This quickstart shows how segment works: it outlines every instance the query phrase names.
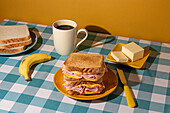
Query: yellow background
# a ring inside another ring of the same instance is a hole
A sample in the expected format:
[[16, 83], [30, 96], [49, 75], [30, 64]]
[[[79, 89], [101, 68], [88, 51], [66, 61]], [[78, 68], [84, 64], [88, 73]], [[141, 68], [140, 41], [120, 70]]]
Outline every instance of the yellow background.
[[170, 0], [0, 0], [0, 21], [3, 21], [3, 19], [9, 19], [13, 20], [29, 22], [33, 23], [49, 25], [51, 26], [54, 21], [61, 19], [70, 19], [76, 21], [78, 24], [78, 28], [88, 28], [88, 26], [95, 26], [102, 29], [105, 30], [113, 35], [123, 36], [141, 39], [145, 39], [149, 40], [162, 42], [166, 42], [170, 43]]

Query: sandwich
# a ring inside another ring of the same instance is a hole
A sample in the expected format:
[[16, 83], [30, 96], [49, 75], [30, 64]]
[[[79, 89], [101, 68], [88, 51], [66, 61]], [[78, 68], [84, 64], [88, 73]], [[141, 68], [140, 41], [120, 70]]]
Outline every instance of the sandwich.
[[23, 51], [26, 47], [28, 45], [32, 43], [32, 38], [30, 37], [30, 33], [27, 25], [12, 25], [4, 26], [6, 25], [1, 25], [0, 28], [0, 52], [5, 53], [13, 53]]
[[64, 83], [63, 85], [66, 89], [67, 93], [71, 95], [78, 94], [82, 95], [83, 94], [98, 94], [102, 92], [105, 87], [103, 83], [103, 78], [105, 73], [106, 67], [103, 61], [104, 61], [104, 56], [102, 55], [96, 54], [78, 53], [71, 53], [64, 63], [63, 64], [62, 68], [62, 72], [64, 79]]

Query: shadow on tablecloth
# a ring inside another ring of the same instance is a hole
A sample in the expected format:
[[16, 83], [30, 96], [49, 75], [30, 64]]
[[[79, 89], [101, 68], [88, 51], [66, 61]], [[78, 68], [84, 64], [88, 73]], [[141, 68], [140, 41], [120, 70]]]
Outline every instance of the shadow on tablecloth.
[[153, 48], [149, 46], [147, 46], [143, 48], [147, 49], [151, 51], [150, 55], [146, 61], [141, 69], [143, 70], [148, 69], [149, 69], [155, 60], [158, 55], [160, 55], [160, 53], [156, 50]]
[[33, 34], [37, 36], [37, 42], [34, 47], [26, 52], [25, 53], [25, 54], [29, 54], [37, 50], [38, 50], [38, 48], [42, 45], [43, 41], [43, 40], [40, 34], [39, 33], [38, 29], [36, 28], [29, 28], [31, 32], [29, 33], [32, 33], [33, 36]]
[[93, 25], [88, 25], [84, 28], [90, 32], [100, 33], [104, 34], [108, 34], [111, 35], [111, 33], [105, 29], [101, 27]]
[[[74, 52], [83, 51], [83, 50], [95, 47], [100, 47], [104, 45], [105, 44], [113, 42], [115, 40], [116, 36], [111, 36], [109, 32], [103, 28], [97, 26], [91, 25], [86, 26], [85, 28], [89, 33], [88, 37], [87, 38], [83, 43], [79, 45], [80, 46], [76, 48]], [[78, 41], [77, 43], [86, 35], [82, 33], [80, 37], [80, 34], [78, 37]], [[97, 32], [97, 36], [96, 34]]]

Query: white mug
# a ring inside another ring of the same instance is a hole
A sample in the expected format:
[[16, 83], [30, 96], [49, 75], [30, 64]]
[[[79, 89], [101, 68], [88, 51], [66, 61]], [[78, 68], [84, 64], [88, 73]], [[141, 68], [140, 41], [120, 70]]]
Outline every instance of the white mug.
[[[59, 20], [55, 22], [54, 22], [52, 26], [53, 30], [53, 40], [55, 48], [58, 54], [63, 55], [68, 55], [73, 52], [76, 47], [77, 47], [87, 38], [88, 34], [87, 30], [83, 29], [81, 29], [77, 31], [77, 26], [76, 22], [75, 22], [71, 20]], [[77, 40], [77, 35], [81, 32], [85, 32], [86, 35], [85, 36], [78, 44], [76, 44]], [[67, 27], [71, 29], [66, 29], [64, 28], [68, 28]], [[62, 27], [63, 26], [65, 27]]]

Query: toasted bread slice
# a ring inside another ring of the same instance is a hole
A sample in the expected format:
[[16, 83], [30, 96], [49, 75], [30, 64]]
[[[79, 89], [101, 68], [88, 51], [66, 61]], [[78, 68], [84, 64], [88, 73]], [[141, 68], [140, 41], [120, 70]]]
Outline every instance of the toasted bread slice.
[[27, 39], [29, 40], [17, 42], [5, 44], [0, 44], [0, 48], [2, 49], [3, 48], [12, 48], [22, 46], [26, 46], [32, 43], [32, 38]]
[[99, 72], [103, 71], [103, 67], [104, 65], [103, 60], [104, 62], [104, 57], [103, 55], [95, 54], [79, 53], [71, 53], [64, 63], [63, 64], [63, 68], [70, 71], [88, 72], [89, 73], [101, 73]]
[[25, 48], [25, 46], [19, 46], [21, 47], [8, 48], [0, 48], [0, 53], [15, 53], [23, 51]]
[[28, 26], [26, 25], [1, 25], [0, 28], [0, 44], [4, 44], [16, 42], [24, 41], [29, 39], [30, 38], [30, 34], [28, 28]]

